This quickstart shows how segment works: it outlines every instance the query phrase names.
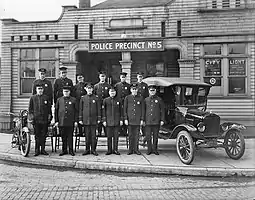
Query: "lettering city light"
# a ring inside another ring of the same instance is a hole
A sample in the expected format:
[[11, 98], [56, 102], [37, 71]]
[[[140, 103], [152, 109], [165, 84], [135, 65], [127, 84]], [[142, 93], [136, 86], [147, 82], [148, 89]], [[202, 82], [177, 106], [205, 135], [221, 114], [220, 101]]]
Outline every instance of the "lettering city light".
[[154, 40], [152, 41], [131, 41], [105, 42], [89, 42], [89, 52], [98, 52], [117, 51], [163, 51], [164, 49], [164, 47], [163, 40]]

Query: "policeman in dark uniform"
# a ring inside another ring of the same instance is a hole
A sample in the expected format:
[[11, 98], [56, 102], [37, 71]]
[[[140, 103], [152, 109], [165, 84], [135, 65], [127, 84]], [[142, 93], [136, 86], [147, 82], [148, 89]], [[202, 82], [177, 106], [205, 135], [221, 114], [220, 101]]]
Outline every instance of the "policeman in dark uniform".
[[124, 115], [125, 123], [128, 127], [129, 143], [129, 148], [128, 155], [135, 153], [138, 155], [142, 155], [141, 154], [138, 148], [138, 139], [140, 126], [144, 125], [143, 119], [144, 121], [144, 99], [140, 96], [137, 95], [137, 84], [132, 84], [131, 87], [131, 94], [126, 97], [125, 96], [124, 105]]
[[[126, 78], [127, 74], [126, 72], [121, 72], [120, 75], [120, 82], [116, 83], [115, 86], [117, 94], [117, 97], [121, 100], [123, 107], [124, 105], [124, 100], [126, 96], [130, 94], [130, 84], [126, 82]], [[124, 123], [123, 126], [121, 126], [120, 130], [120, 134], [123, 136], [127, 135], [127, 127]]]
[[[48, 129], [48, 125], [50, 122], [52, 118], [51, 106], [51, 102], [48, 96], [44, 94], [43, 93], [43, 92], [45, 85], [42, 85], [41, 82], [37, 82], [37, 84], [33, 86], [36, 88], [36, 94], [31, 97], [29, 102], [29, 106], [28, 110], [29, 114], [28, 116], [34, 127], [35, 137], [35, 152], [34, 156], [38, 156], [41, 152], [42, 155], [48, 155], [48, 154], [45, 150], [45, 142]], [[40, 148], [41, 146], [41, 150], [40, 152]]]
[[[79, 107], [79, 104], [81, 97], [87, 94], [86, 89], [85, 91], [85, 87], [86, 83], [84, 82], [84, 78], [83, 74], [80, 73], [75, 76], [77, 76], [77, 80], [78, 82], [74, 87], [74, 92], [73, 90], [74, 96], [76, 99]], [[83, 134], [82, 125], [80, 124], [78, 124], [79, 133], [82, 134]]]
[[39, 71], [39, 79], [37, 79], [33, 82], [32, 87], [32, 95], [35, 95], [36, 93], [36, 86], [37, 84], [41, 84], [43, 87], [43, 94], [47, 95], [49, 98], [50, 103], [52, 106], [53, 98], [53, 90], [51, 81], [45, 78], [46, 74], [46, 70], [45, 68], [41, 68], [37, 71]]
[[[152, 153], [159, 155], [157, 148], [158, 142], [158, 135], [160, 126], [163, 126], [165, 118], [165, 113], [163, 100], [159, 97], [156, 94], [156, 86], [152, 85], [150, 86], [149, 87], [149, 95], [150, 96], [145, 99], [145, 128], [147, 144], [147, 155], [149, 155]], [[152, 135], [153, 137], [153, 148], [152, 145]]]
[[70, 86], [71, 90], [71, 94], [70, 94], [72, 97], [73, 93], [73, 83], [71, 79], [67, 78], [67, 68], [65, 67], [61, 67], [59, 68], [60, 72], [60, 78], [56, 79], [54, 83], [54, 102], [55, 104], [58, 98], [63, 96], [63, 87], [66, 86]]
[[75, 155], [73, 151], [73, 137], [74, 127], [77, 127], [78, 123], [78, 106], [77, 102], [75, 98], [70, 96], [71, 88], [70, 86], [63, 86], [63, 96], [57, 99], [57, 100], [55, 108], [55, 119], [56, 123], [55, 126], [58, 126], [61, 134], [62, 140], [62, 152], [58, 155], [60, 156], [64, 156], [62, 155], [68, 154], [67, 148], [67, 144], [68, 144], [69, 150], [69, 154], [73, 156]]
[[[99, 100], [102, 106], [103, 100], [107, 97], [109, 97], [109, 88], [112, 86], [106, 82], [106, 72], [102, 71], [100, 71], [99, 74], [99, 81], [96, 85], [95, 83], [94, 90], [94, 94], [97, 95]], [[102, 133], [103, 125], [101, 121], [98, 125], [98, 135], [102, 135]], [[106, 134], [106, 131], [104, 126], [104, 134]], [[102, 109], [101, 112], [102, 114]]]
[[137, 75], [137, 79], [138, 91], [138, 95], [143, 97], [144, 99], [149, 96], [148, 89], [148, 85], [144, 82], [143, 81], [143, 72], [138, 72]]
[[81, 97], [79, 108], [79, 124], [84, 125], [86, 137], [86, 149], [84, 153], [82, 155], [92, 154], [98, 157], [98, 153], [96, 151], [96, 129], [97, 125], [101, 122], [101, 108], [102, 106], [98, 98], [94, 93], [93, 95], [93, 85], [89, 83], [88, 83], [85, 88], [87, 92], [87, 94], [86, 95]]
[[[106, 154], [107, 155], [109, 155], [113, 153], [117, 155], [121, 155], [118, 151], [118, 142], [119, 134], [118, 136], [119, 129], [123, 124], [123, 109], [121, 101], [116, 96], [116, 91], [114, 87], [109, 88], [109, 93], [110, 97], [105, 98], [103, 101], [103, 107], [102, 118], [103, 124], [106, 128], [107, 134], [107, 142], [108, 150]], [[112, 139], [113, 141], [113, 147], [112, 144]]]

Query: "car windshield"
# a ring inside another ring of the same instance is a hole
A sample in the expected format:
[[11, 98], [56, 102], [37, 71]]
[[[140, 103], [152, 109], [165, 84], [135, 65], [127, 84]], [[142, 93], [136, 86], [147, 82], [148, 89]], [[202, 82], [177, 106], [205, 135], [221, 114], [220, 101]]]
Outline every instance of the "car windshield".
[[175, 97], [176, 105], [179, 106], [205, 106], [207, 98], [206, 99], [207, 92], [205, 87], [197, 86], [175, 86]]

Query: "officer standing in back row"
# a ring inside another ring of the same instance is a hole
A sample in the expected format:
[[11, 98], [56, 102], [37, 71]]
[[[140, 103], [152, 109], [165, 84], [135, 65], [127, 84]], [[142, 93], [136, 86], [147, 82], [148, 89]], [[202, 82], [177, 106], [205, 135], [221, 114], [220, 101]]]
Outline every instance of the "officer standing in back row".
[[48, 96], [50, 103], [50, 105], [52, 105], [53, 99], [53, 93], [52, 84], [50, 80], [46, 79], [46, 70], [45, 68], [41, 68], [37, 71], [39, 71], [39, 79], [37, 79], [33, 82], [32, 89], [32, 95], [33, 95], [37, 94], [36, 89], [36, 85], [41, 84], [43, 87], [43, 94], [47, 96]]
[[143, 78], [143, 72], [138, 72], [137, 75], [137, 79], [138, 91], [138, 95], [143, 97], [144, 99], [149, 96], [148, 89], [148, 85], [144, 82], [143, 81], [144, 76]]
[[[126, 82], [127, 73], [125, 72], [121, 72], [120, 75], [120, 82], [116, 83], [115, 86], [118, 100], [119, 98], [121, 102], [124, 107], [124, 101], [125, 97], [129, 95], [130, 93], [130, 84]], [[127, 134], [127, 127], [124, 123], [123, 125], [120, 129], [120, 133], [122, 136], [126, 136]]]
[[54, 83], [54, 102], [55, 104], [58, 98], [63, 96], [63, 87], [65, 86], [69, 86], [71, 91], [71, 94], [69, 95], [73, 96], [73, 83], [71, 79], [67, 78], [67, 68], [62, 66], [62, 67], [59, 68], [60, 72], [59, 71], [60, 75], [60, 78], [56, 79]]
[[[102, 71], [100, 71], [99, 74], [99, 81], [94, 87], [94, 94], [97, 95], [97, 96], [99, 100], [101, 105], [102, 105], [103, 101], [106, 97], [109, 97], [109, 88], [112, 86], [106, 82], [106, 72]], [[106, 134], [105, 126], [104, 128], [102, 123], [101, 121], [98, 125], [98, 135], [102, 136], [102, 129], [104, 129], [104, 134]], [[101, 108], [101, 114], [99, 115], [102, 115], [102, 110]]]

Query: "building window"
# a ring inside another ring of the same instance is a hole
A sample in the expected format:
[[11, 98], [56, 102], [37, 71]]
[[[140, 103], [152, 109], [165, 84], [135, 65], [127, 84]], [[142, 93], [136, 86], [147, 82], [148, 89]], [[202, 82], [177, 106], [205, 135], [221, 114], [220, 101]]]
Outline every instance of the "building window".
[[203, 74], [205, 82], [209, 83], [213, 86], [211, 89], [211, 95], [231, 96], [236, 95], [248, 95], [248, 86], [247, 75], [248, 77], [247, 58], [248, 58], [246, 49], [247, 45], [244, 43], [238, 43], [234, 44], [222, 44], [203, 45], [204, 52], [203, 61], [203, 67], [204, 71]]
[[18, 37], [20, 38], [20, 41], [23, 41], [23, 36]]
[[28, 35], [28, 39], [29, 41], [33, 38], [32, 37], [31, 35]]
[[56, 70], [57, 60], [58, 56], [55, 48], [47, 48], [43, 49], [21, 49], [20, 52], [20, 94], [24, 95], [28, 94], [30, 95], [32, 91], [32, 84], [34, 80], [38, 78], [38, 74], [37, 72], [39, 68], [46, 68], [47, 72], [46, 73], [46, 77], [53, 82], [56, 76]]
[[54, 39], [57, 40], [58, 40], [58, 35], [54, 35]]
[[231, 0], [222, 0], [222, 8], [229, 8], [230, 6], [230, 2], [229, 1]]
[[13, 36], [11, 36], [11, 41], [14, 41], [15, 39], [15, 37]]
[[143, 19], [139, 18], [125, 18], [121, 19], [114, 19], [110, 20], [109, 25], [110, 28], [139, 28], [144, 26], [144, 24]]
[[74, 25], [74, 39], [78, 39], [78, 25]]
[[156, 62], [150, 61], [152, 62], [147, 63], [146, 68], [146, 76], [149, 77], [154, 76], [161, 77], [166, 75], [166, 71], [165, 67], [164, 62], [158, 62], [154, 61]]
[[37, 40], [40, 40], [40, 35], [37, 35]]
[[181, 20], [178, 20], [177, 23], [177, 36], [181, 36], [181, 27], [182, 29], [181, 24]]
[[217, 8], [217, 0], [212, 0], [212, 8]]
[[49, 40], [49, 35], [45, 35], [45, 40]]
[[89, 24], [89, 39], [93, 39], [93, 24]]
[[165, 30], [166, 32], [165, 27], [166, 29], [165, 25], [165, 21], [161, 22], [161, 37], [165, 37]]

